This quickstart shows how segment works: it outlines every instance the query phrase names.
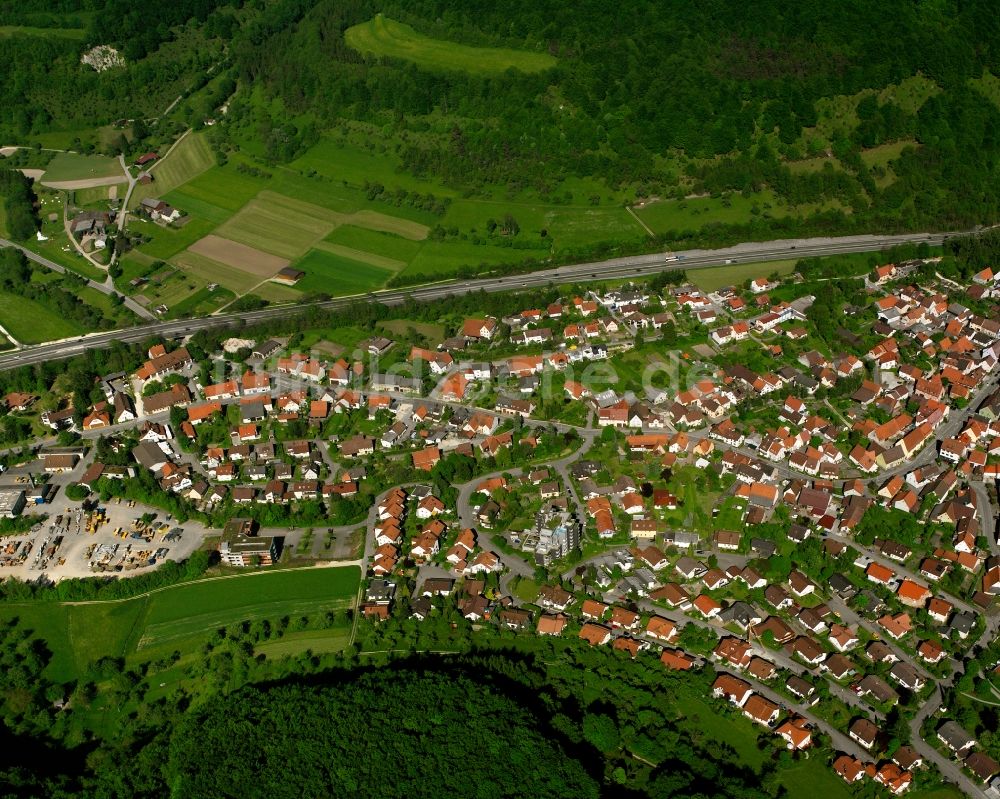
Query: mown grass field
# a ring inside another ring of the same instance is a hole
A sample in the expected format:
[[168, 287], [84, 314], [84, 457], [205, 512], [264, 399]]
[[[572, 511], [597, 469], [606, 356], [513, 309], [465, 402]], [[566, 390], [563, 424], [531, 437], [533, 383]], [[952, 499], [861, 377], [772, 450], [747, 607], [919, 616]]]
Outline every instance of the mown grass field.
[[428, 226], [419, 222], [379, 211], [368, 209], [363, 209], [338, 221], [343, 224], [350, 224], [373, 231], [390, 234], [415, 241], [420, 241], [426, 238], [429, 232]]
[[171, 262], [196, 278], [202, 283], [219, 283], [238, 293], [243, 293], [248, 291], [264, 279], [260, 276], [228, 266], [220, 262], [186, 249], [172, 258]]
[[95, 178], [105, 178], [119, 176], [124, 179], [124, 175], [118, 159], [99, 155], [83, 155], [75, 153], [57, 153], [48, 165], [42, 179], [45, 183], [85, 180]]
[[420, 251], [422, 243], [395, 235], [367, 229], [348, 224], [344, 224], [338, 227], [323, 240], [326, 242], [377, 255], [406, 263], [412, 260]]
[[232, 291], [220, 286], [211, 291], [205, 286], [171, 307], [167, 317], [174, 318], [185, 316], [197, 316], [210, 314], [237, 297]]
[[242, 243], [280, 257], [292, 259], [303, 255], [313, 244], [329, 234], [340, 219], [339, 215], [322, 207], [268, 191], [264, 191], [248, 203], [235, 215], [216, 229], [216, 234], [227, 239]]
[[192, 295], [202, 290], [211, 282], [171, 264], [165, 269], [155, 269], [150, 273], [150, 277], [157, 277], [143, 287], [140, 294], [136, 294], [136, 300], [140, 302], [145, 301], [146, 307], [155, 307], [161, 304], [166, 305], [168, 310], [185, 301]]
[[[87, 603], [27, 602], [0, 604], [0, 620], [17, 619], [21, 627], [42, 638], [54, 655], [47, 671], [54, 680], [65, 681], [79, 678], [91, 663], [105, 656], [144, 660], [177, 650], [183, 655], [192, 652], [219, 628], [246, 621], [319, 613], [352, 606], [361, 574], [356, 566], [254, 573], [182, 584], [131, 600]], [[326, 631], [312, 631], [311, 635], [321, 638]], [[327, 646], [334, 646], [335, 637], [331, 632]], [[287, 649], [302, 644], [302, 636]], [[281, 655], [280, 648], [270, 656]]]
[[26, 248], [40, 254], [71, 271], [93, 280], [102, 281], [106, 278], [107, 273], [93, 265], [74, 249], [63, 250], [70, 245], [64, 243], [64, 238], [59, 238], [62, 233], [62, 223], [60, 218], [59, 223], [51, 226], [52, 230], [48, 230], [50, 224], [43, 222], [43, 232], [50, 237], [49, 241], [41, 242], [32, 239], [22, 243]]
[[334, 296], [341, 295], [361, 294], [381, 287], [393, 273], [389, 270], [323, 250], [315, 249], [295, 264], [296, 268], [303, 270], [306, 274], [296, 285], [296, 289], [305, 292], [324, 292]]
[[32, 344], [79, 335], [86, 331], [79, 325], [57, 314], [35, 301], [15, 295], [0, 292], [0, 322], [19, 342]]
[[315, 249], [320, 250], [352, 260], [364, 263], [389, 271], [396, 272], [406, 267], [406, 262], [374, 253], [324, 241], [316, 242]]
[[[204, 133], [190, 133], [181, 140], [159, 161], [153, 164], [149, 172], [155, 179], [149, 185], [137, 184], [130, 198], [130, 208], [136, 208], [143, 198], [160, 197], [203, 173], [215, 164], [215, 159]], [[177, 205], [181, 210], [188, 211], [183, 205]]]
[[139, 251], [156, 259], [167, 260], [211, 232], [215, 226], [209, 221], [193, 217], [181, 228], [166, 228], [142, 217], [131, 217], [129, 230], [149, 237], [151, 241], [140, 246]]
[[[269, 300], [290, 299], [312, 290], [347, 295], [381, 288], [394, 274], [419, 275], [431, 280], [448, 279], [460, 271], [546, 258], [554, 250], [573, 248], [600, 241], [633, 241], [649, 235], [606, 188], [580, 179], [565, 190], [576, 199], [563, 204], [539, 201], [528, 192], [516, 199], [461, 198], [453, 188], [405, 173], [392, 147], [368, 147], [359, 132], [343, 137], [325, 137], [292, 164], [261, 169], [238, 153], [224, 166], [212, 166], [168, 192], [154, 183], [159, 196], [192, 216], [183, 230], [165, 230], [145, 222], [135, 228], [151, 236], [126, 270], [138, 269], [141, 257], [169, 260], [211, 282], [217, 281], [239, 294], [247, 290], [248, 282], [231, 270], [211, 272], [205, 262], [190, 258], [187, 248], [209, 233], [291, 260], [294, 267], [313, 272], [290, 292], [284, 287], [267, 290]], [[441, 217], [414, 205], [368, 200], [366, 185], [381, 183], [389, 193], [398, 190], [449, 200], [448, 211]], [[484, 239], [488, 219], [500, 220], [510, 212], [522, 228], [513, 248], [500, 236]], [[458, 229], [462, 236], [428, 240], [432, 224]], [[591, 205], [589, 197], [601, 196], [606, 205]], [[173, 154], [160, 163], [169, 164]]]
[[201, 581], [152, 595], [140, 623], [141, 633], [132, 636], [137, 651], [158, 648], [177, 648], [179, 642], [200, 638], [232, 623], [299, 615], [349, 607], [354, 599], [360, 577], [357, 567], [306, 569], [238, 576], [224, 579]]
[[185, 203], [194, 200], [215, 209], [219, 209], [233, 213], [248, 202], [266, 185], [265, 181], [247, 176], [241, 174], [231, 167], [213, 167], [184, 184], [182, 188], [162, 196], [165, 200], [194, 213]]
[[[467, 271], [489, 272], [494, 266], [544, 260], [555, 253], [584, 248], [599, 242], [635, 243], [649, 238], [647, 227], [656, 232], [697, 229], [710, 222], [744, 223], [763, 215], [805, 214], [816, 209], [786, 207], [772, 193], [654, 201], [632, 212], [620, 204], [625, 195], [590, 180], [567, 181], [547, 199], [528, 188], [516, 196], [502, 196], [499, 189], [468, 198], [439, 182], [406, 173], [391, 141], [374, 145], [359, 127], [326, 136], [290, 165], [261, 168], [244, 154], [234, 154], [225, 166], [210, 165], [207, 147], [200, 154], [204, 170], [182, 184], [158, 195], [192, 215], [188, 226], [176, 232], [145, 224], [153, 241], [140, 247], [141, 255], [171, 261], [205, 282], [219, 282], [235, 293], [245, 293], [253, 285], [236, 264], [220, 268], [192, 256], [187, 248], [209, 233], [288, 260], [308, 274], [295, 288], [265, 287], [271, 301], [291, 300], [305, 292], [321, 291], [335, 295], [362, 293], [381, 288], [396, 274], [406, 279], [445, 280]], [[488, 233], [489, 220], [499, 221], [513, 215], [521, 231], [511, 239]], [[431, 195], [447, 207], [441, 216], [419, 207]], [[368, 186], [381, 183], [387, 192], [379, 199], [368, 199]], [[431, 225], [441, 225], [450, 233], [443, 237], [428, 238]], [[815, 164], [803, 162], [802, 169], [822, 168], [818, 158]], [[400, 200], [396, 190], [408, 191], [412, 198]], [[187, 296], [179, 294], [172, 301], [184, 302]], [[172, 155], [160, 164], [169, 165]]]
[[348, 29], [344, 34], [347, 44], [354, 49], [367, 54], [403, 59], [429, 70], [449, 70], [488, 75], [502, 73], [509, 69], [516, 69], [525, 72], [539, 72], [554, 66], [557, 60], [550, 55], [503, 48], [472, 47], [429, 37], [417, 32], [410, 26], [379, 15], [371, 20]]

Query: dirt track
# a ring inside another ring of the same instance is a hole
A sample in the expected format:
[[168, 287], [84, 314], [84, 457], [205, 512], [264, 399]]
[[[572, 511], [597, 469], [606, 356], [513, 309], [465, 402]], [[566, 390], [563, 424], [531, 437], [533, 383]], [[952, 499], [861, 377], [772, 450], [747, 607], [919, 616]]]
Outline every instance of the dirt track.
[[116, 175], [107, 177], [68, 181], [48, 181], [43, 178], [41, 183], [48, 187], [63, 190], [74, 190], [119, 184], [124, 184], [128, 182], [124, 175]]

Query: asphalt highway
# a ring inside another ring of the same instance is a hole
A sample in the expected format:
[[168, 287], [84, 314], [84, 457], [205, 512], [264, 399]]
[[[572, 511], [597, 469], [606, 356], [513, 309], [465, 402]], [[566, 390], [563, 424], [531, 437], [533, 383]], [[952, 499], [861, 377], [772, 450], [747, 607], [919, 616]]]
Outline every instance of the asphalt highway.
[[921, 233], [883, 236], [865, 235], [830, 238], [818, 238], [745, 243], [715, 250], [694, 250], [625, 257], [598, 262], [570, 265], [519, 275], [445, 282], [411, 288], [383, 291], [308, 304], [276, 306], [254, 311], [223, 314], [205, 317], [152, 323], [21, 348], [0, 356], [0, 370], [70, 357], [95, 348], [107, 348], [113, 341], [136, 342], [152, 337], [174, 339], [205, 329], [228, 325], [247, 324], [278, 318], [313, 307], [336, 310], [366, 299], [389, 305], [399, 304], [410, 298], [422, 301], [437, 300], [478, 291], [490, 293], [534, 288], [553, 284], [649, 276], [664, 271], [702, 269], [734, 263], [759, 262], [877, 251], [901, 244], [925, 242], [932, 246], [961, 233]]

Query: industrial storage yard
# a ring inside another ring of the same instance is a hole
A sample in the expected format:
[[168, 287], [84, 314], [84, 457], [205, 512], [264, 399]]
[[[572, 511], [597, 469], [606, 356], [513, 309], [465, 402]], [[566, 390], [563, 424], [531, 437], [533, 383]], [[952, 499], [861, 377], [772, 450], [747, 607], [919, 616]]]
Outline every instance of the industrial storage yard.
[[91, 511], [84, 510], [78, 502], [70, 502], [63, 494], [63, 489], [81, 475], [84, 466], [77, 464], [72, 471], [51, 476], [47, 484], [51, 486], [49, 503], [34, 504], [32, 500], [32, 479], [38, 480], [37, 460], [11, 469], [0, 476], [0, 508], [6, 505], [8, 497], [16, 499], [22, 491], [29, 495], [23, 513], [38, 520], [27, 533], [5, 536], [0, 553], [0, 579], [13, 576], [26, 581], [43, 579], [54, 581], [105, 574], [133, 576], [149, 570], [165, 560], [182, 561], [203, 544], [205, 527], [191, 520], [180, 526], [165, 516], [128, 500], [116, 499]]

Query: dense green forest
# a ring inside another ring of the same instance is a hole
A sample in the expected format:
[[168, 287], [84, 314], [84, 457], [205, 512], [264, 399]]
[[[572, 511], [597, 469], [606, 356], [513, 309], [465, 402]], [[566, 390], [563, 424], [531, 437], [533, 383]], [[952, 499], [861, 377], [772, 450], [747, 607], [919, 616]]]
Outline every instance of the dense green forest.
[[[26, 26], [27, 34], [0, 34], [0, 104], [6, 111], [0, 118], [0, 144], [23, 144], [32, 136], [58, 130], [93, 128], [120, 120], [156, 117], [180, 93], [204, 82], [207, 71], [223, 59], [224, 43], [237, 27], [232, 4], [203, 0], [181, 0], [151, 10], [148, 6], [119, 0], [28, 0], [21, 2], [0, 1], [0, 19], [6, 25]], [[94, 45], [116, 45], [126, 60], [126, 66], [98, 72], [80, 62], [81, 54]], [[46, 35], [47, 28], [78, 30], [79, 36]], [[228, 6], [213, 14], [216, 6]]]
[[[754, 799], [783, 796], [776, 765], [789, 762], [788, 754], [773, 749], [760, 772], [745, 768], [727, 745], [696, 734], [669, 704], [675, 697], [695, 702], [707, 689], [712, 673], [670, 674], [651, 656], [631, 663], [609, 650], [591, 650], [579, 641], [556, 642], [528, 637], [525, 650], [509, 636], [486, 631], [483, 646], [448, 656], [358, 657], [356, 650], [321, 658], [308, 654], [275, 662], [254, 655], [254, 642], [288, 625], [286, 620], [278, 625], [258, 622], [221, 631], [184, 670], [199, 677], [198, 689], [155, 699], [145, 697], [176, 658], [126, 669], [112, 657], [93, 663], [72, 694], [73, 711], [54, 712], [45, 697], [60, 696], [62, 688], [37, 677], [49, 658], [45, 645], [16, 625], [0, 627], [0, 661], [5, 666], [6, 721], [19, 729], [17, 756], [0, 758], [0, 796], [99, 797], [103, 799], [333, 796], [398, 797], [608, 797], [664, 799], [676, 796]], [[56, 753], [43, 734], [64, 735], [73, 728], [73, 713], [87, 714], [106, 695], [131, 710], [114, 732], [76, 749]]]
[[[233, 107], [235, 130], [243, 115], [253, 121], [247, 128], [269, 138], [274, 157], [289, 156], [323, 127], [345, 118], [387, 122], [384, 130], [401, 139], [398, 150], [408, 170], [462, 184], [549, 188], [567, 176], [598, 176], [613, 185], [636, 184], [650, 192], [771, 190], [793, 202], [837, 202], [851, 215], [836, 224], [959, 225], [997, 214], [998, 109], [970, 82], [1000, 64], [996, 8], [989, 0], [964, 3], [819, 3], [639, 2], [610, 11], [603, 3], [517, 2], [504, 4], [401, 0], [375, 8], [363, 0], [282, 4], [290, 15], [309, 5], [296, 24], [276, 24], [277, 32], [240, 48], [234, 60], [241, 80], [259, 85], [307, 123], [296, 128], [244, 95]], [[345, 44], [341, 31], [379, 10], [435, 37], [475, 44], [501, 44], [555, 54], [556, 68], [530, 76], [512, 71], [495, 78], [452, 72], [430, 73], [408, 63], [360, 56]], [[932, 80], [936, 90], [918, 107], [872, 94], [857, 102], [856, 121], [846, 114], [826, 141], [813, 133], [822, 99], [880, 89], [916, 75]], [[859, 155], [863, 148], [894, 141], [911, 141], [894, 166], [896, 180], [882, 186]], [[823, 154], [828, 147], [844, 168], [810, 173], [789, 170], [786, 161]]]
[[[358, 679], [337, 685], [286, 685], [263, 691], [250, 688], [229, 697], [219, 698], [185, 720], [170, 738], [171, 795], [188, 799], [214, 799], [221, 796], [256, 795], [291, 799], [339, 794], [436, 799], [441, 796], [592, 798], [598, 795], [597, 783], [579, 760], [569, 755], [561, 739], [535, 710], [504, 693], [504, 685], [492, 686], [460, 672], [447, 681], [432, 673], [403, 670], [362, 674]], [[216, 753], [210, 760], [203, 757], [205, 750]]]
[[[1000, 210], [1000, 112], [994, 75], [1000, 74], [1000, 23], [991, 0], [880, 3], [763, 2], [644, 0], [611, 10], [596, 0], [567, 4], [558, 0], [448, 3], [438, 0], [251, 0], [235, 3], [187, 0], [159, 10], [152, 25], [143, 7], [117, 0], [0, 3], [5, 18], [22, 25], [80, 25], [81, 37], [12, 36], [0, 38], [0, 70], [14, 78], [0, 85], [0, 104], [14, 111], [0, 121], [2, 137], [24, 140], [46, 131], [108, 124], [120, 119], [154, 118], [177, 93], [189, 94], [186, 119], [194, 124], [229, 97], [228, 115], [211, 133], [219, 151], [242, 149], [271, 164], [292, 160], [327, 131], [349, 122], [370, 125], [377, 141], [411, 173], [439, 180], [469, 192], [532, 190], [552, 201], [565, 179], [593, 179], [640, 196], [681, 197], [692, 193], [769, 192], [793, 206], [811, 209], [803, 223], [765, 216], [749, 225], [713, 225], [720, 238], [788, 233], [964, 227], [996, 219]], [[362, 54], [348, 46], [343, 32], [379, 13], [408, 24], [420, 34], [472, 46], [503, 46], [554, 57], [554, 67], [530, 75], [513, 70], [496, 75], [425, 69], [408, 62]], [[99, 42], [121, 47], [127, 65], [98, 73], [78, 63], [81, 50]], [[867, 152], [895, 144], [890, 165]], [[670, 241], [691, 241], [691, 230], [670, 230]], [[917, 79], [917, 90], [899, 89]]]
[[35, 199], [31, 187], [31, 181], [16, 170], [0, 168], [0, 205], [3, 213], [0, 217], [0, 234], [5, 234], [15, 239], [20, 240], [33, 236], [38, 227], [34, 203]]

